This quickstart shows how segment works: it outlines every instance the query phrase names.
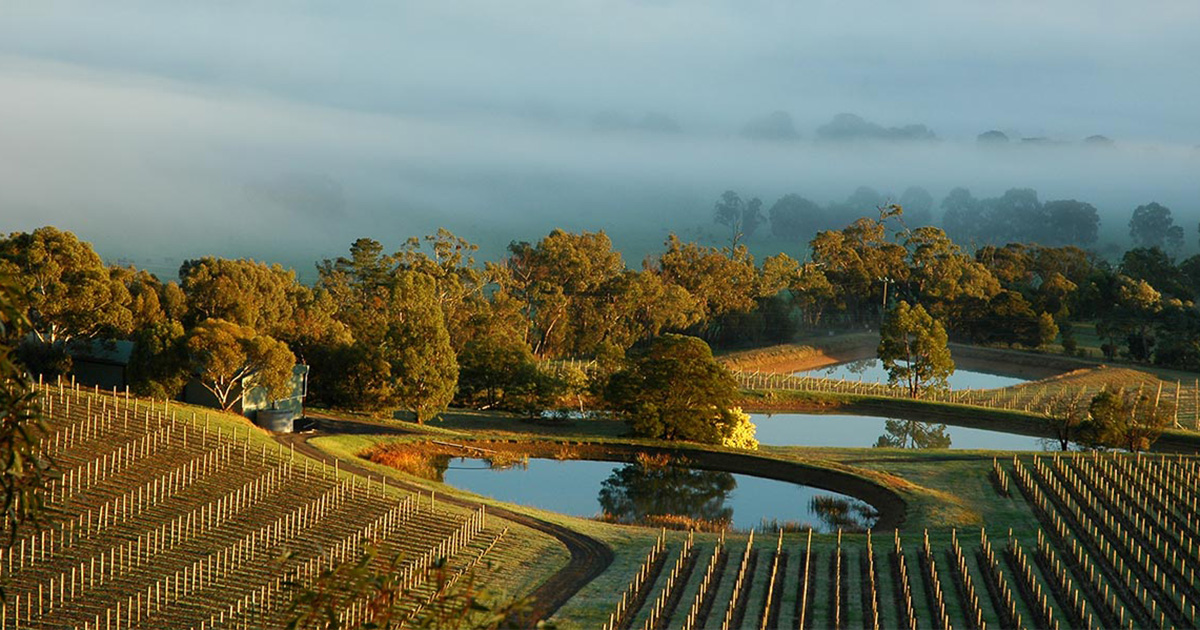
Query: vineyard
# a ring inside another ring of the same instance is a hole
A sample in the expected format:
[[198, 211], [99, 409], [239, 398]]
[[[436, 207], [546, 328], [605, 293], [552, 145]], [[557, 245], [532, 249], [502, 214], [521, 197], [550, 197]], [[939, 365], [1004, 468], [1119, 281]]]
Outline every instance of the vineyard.
[[[453, 590], [452, 584], [469, 573], [475, 586], [519, 587], [522, 573], [504, 569], [534, 564], [552, 542], [485, 512], [442, 504], [434, 495], [403, 492], [381, 479], [363, 479], [285, 449], [239, 418], [60, 385], [40, 388], [40, 402], [49, 424], [42, 446], [57, 465], [47, 496], [47, 525], [38, 530], [22, 529], [9, 549], [0, 550], [0, 572], [8, 593], [0, 614], [0, 629], [72, 628], [76, 629], [278, 627], [291, 598], [288, 582], [304, 583], [338, 564], [359, 559], [369, 544], [401, 553], [401, 584], [409, 618], [418, 620], [425, 605]], [[366, 602], [349, 601], [342, 615], [347, 622], [363, 617]]]
[[[412, 625], [460, 579], [515, 591], [550, 573], [544, 563], [553, 542], [485, 512], [403, 490], [383, 477], [363, 478], [291, 451], [233, 416], [56, 385], [39, 390], [50, 428], [42, 443], [57, 464], [48, 495], [48, 527], [23, 531], [0, 556], [0, 571], [9, 592], [0, 613], [0, 629], [245, 628], [279, 627], [292, 596], [289, 582], [306, 583], [338, 564], [358, 559], [369, 544], [391, 544], [404, 553], [397, 572]], [[1200, 519], [1197, 515], [1200, 460], [1195, 457], [1069, 453], [1019, 456], [992, 461], [990, 472], [997, 500], [1022, 505], [1034, 519], [1018, 531], [943, 529], [817, 535], [806, 533], [695, 534], [664, 531], [638, 551], [636, 538], [621, 553], [642, 554], [605, 599], [604, 610], [561, 621], [609, 630], [772, 628], [1195, 628], [1200, 589]], [[349, 600], [342, 620], [352, 622], [366, 616], [368, 602]]]
[[700, 543], [691, 535], [661, 534], [646, 552], [642, 563], [599, 624], [606, 630], [673, 628], [753, 629], [778, 628], [969, 628], [1195, 628], [1200, 552], [1196, 489], [1200, 460], [1175, 456], [1090, 455], [1024, 456], [994, 463], [995, 491], [1010, 500], [1027, 502], [1037, 519], [1036, 525], [1015, 534], [984, 529], [823, 535], [805, 534], [726, 536]]
[[[1200, 430], [1200, 379], [1189, 382], [1160, 380], [1147, 373], [1129, 369], [1104, 369], [1078, 373], [996, 389], [953, 389], [927, 391], [921, 399], [929, 401], [1035, 413], [1044, 413], [1054, 396], [1067, 395], [1086, 400], [1099, 393], [1105, 385], [1140, 388], [1154, 398], [1157, 404], [1170, 405], [1174, 427]], [[909, 398], [904, 388], [877, 381], [838, 379], [767, 372], [735, 372], [734, 376], [742, 388], [760, 390], [783, 390], [896, 398]]]

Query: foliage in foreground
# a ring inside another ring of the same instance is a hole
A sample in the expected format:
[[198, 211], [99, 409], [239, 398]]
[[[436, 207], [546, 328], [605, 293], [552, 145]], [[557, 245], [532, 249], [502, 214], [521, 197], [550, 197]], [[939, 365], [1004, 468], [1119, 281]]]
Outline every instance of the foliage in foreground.
[[[40, 451], [39, 438], [45, 430], [35, 392], [22, 369], [14, 361], [12, 356], [16, 344], [29, 328], [18, 286], [7, 277], [0, 275], [0, 487], [3, 491], [3, 537], [0, 541], [0, 546], [7, 547], [15, 541], [20, 527], [38, 521], [43, 503], [43, 490], [49, 476], [52, 462]], [[0, 598], [5, 592], [0, 587]]]
[[[291, 630], [381, 630], [399, 628], [450, 628], [466, 630], [484, 630], [531, 627], [527, 602], [519, 600], [499, 601], [473, 586], [470, 574], [462, 584], [452, 579], [450, 571], [440, 562], [434, 566], [430, 582], [435, 590], [432, 597], [419, 594], [403, 585], [403, 557], [383, 547], [369, 546], [355, 560], [343, 563], [323, 572], [311, 583], [292, 582], [293, 598], [287, 610], [286, 629]], [[362, 611], [361, 617], [348, 621], [345, 614], [354, 605]], [[424, 602], [419, 614], [411, 618], [414, 602]], [[551, 628], [543, 623], [536, 623], [537, 628]]]

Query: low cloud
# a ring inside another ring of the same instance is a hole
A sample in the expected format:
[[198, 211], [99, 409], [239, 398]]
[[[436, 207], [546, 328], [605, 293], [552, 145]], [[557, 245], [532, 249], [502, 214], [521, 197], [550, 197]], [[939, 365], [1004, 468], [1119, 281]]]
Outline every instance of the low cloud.
[[[1200, 99], [1200, 84], [1187, 80], [1200, 53], [1200, 5], [1170, 1], [1152, 10], [1116, 2], [990, 6], [928, 0], [900, 5], [697, 2], [531, 2], [519, 7], [466, 0], [450, 3], [351, 6], [282, 2], [182, 5], [147, 2], [16, 2], [0, 29], [0, 144], [0, 215], [7, 230], [54, 223], [94, 240], [108, 256], [252, 255], [306, 267], [316, 258], [339, 254], [356, 237], [369, 234], [391, 244], [446, 225], [498, 255], [510, 239], [535, 239], [554, 226], [610, 230], [634, 263], [666, 233], [709, 222], [713, 199], [730, 187], [768, 203], [791, 191], [821, 202], [841, 200], [862, 184], [887, 192], [922, 186], [939, 199], [955, 185], [992, 197], [1011, 187], [1035, 187], [1043, 199], [1074, 198], [1092, 202], [1117, 234], [1136, 205], [1155, 199], [1175, 209], [1177, 223], [1194, 225], [1200, 161], [1192, 103]], [[989, 130], [1004, 131], [1010, 143], [981, 146], [975, 137]], [[936, 142], [878, 142], [936, 135]], [[1098, 134], [1113, 142], [1083, 141]]]

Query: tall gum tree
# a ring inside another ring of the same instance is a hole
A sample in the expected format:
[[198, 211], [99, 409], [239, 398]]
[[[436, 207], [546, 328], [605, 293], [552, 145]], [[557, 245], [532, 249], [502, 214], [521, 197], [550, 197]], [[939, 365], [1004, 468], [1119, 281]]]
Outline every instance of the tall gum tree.
[[1152, 202], [1135, 208], [1129, 222], [1129, 234], [1132, 241], [1140, 247], [1157, 247], [1176, 250], [1182, 247], [1184, 236], [1182, 227], [1175, 224], [1172, 213], [1170, 209], [1156, 202]]
[[290, 392], [292, 371], [296, 359], [285, 344], [269, 336], [257, 333], [249, 327], [218, 319], [207, 319], [197, 325], [191, 332], [187, 341], [187, 348], [190, 366], [204, 387], [214, 395], [224, 410], [230, 410], [244, 395], [243, 384], [248, 377], [253, 377], [253, 384], [266, 388], [269, 399], [278, 399]]
[[350, 256], [325, 261], [317, 266], [320, 275], [319, 290], [327, 291], [336, 307], [334, 317], [346, 326], [352, 339], [330, 347], [314, 371], [314, 385], [333, 403], [357, 407], [363, 404], [372, 409], [399, 408], [413, 412], [421, 423], [445, 409], [451, 400], [458, 377], [458, 367], [442, 307], [446, 294], [439, 291], [438, 278], [413, 267], [430, 268], [442, 260], [452, 269], [460, 267], [453, 259], [454, 246], [447, 232], [442, 241], [451, 249], [432, 259], [414, 250], [412, 243], [397, 256], [385, 254], [381, 244], [371, 239], [357, 239], [350, 248]]
[[73, 233], [43, 226], [30, 233], [14, 233], [0, 240], [0, 272], [12, 277], [26, 297], [30, 330], [41, 343], [55, 345], [65, 343], [77, 338], [92, 338], [102, 336], [123, 336], [131, 331], [134, 321], [129, 305], [131, 296], [120, 275], [107, 268], [89, 244], [78, 239]]
[[964, 299], [989, 300], [1000, 291], [1000, 284], [985, 266], [969, 257], [937, 227], [925, 226], [908, 232], [904, 245], [909, 251], [909, 268], [907, 289], [922, 304], [928, 304], [933, 315], [952, 321], [958, 312], [958, 307]]
[[942, 389], [948, 386], [947, 379], [954, 371], [955, 367], [949, 351], [947, 334], [941, 323], [933, 319], [921, 305], [911, 306], [906, 302], [900, 301], [886, 313], [880, 332], [880, 341], [877, 351], [878, 355], [889, 375], [889, 383], [903, 385], [910, 397], [917, 398], [930, 389]]
[[595, 349], [580, 335], [595, 327], [609, 325], [603, 316], [603, 305], [612, 293], [612, 286], [626, 270], [620, 253], [614, 250], [610, 238], [603, 232], [572, 233], [556, 229], [535, 244], [516, 242], [509, 245], [509, 256], [502, 269], [494, 269], [494, 275], [502, 291], [519, 301], [529, 323], [529, 344], [538, 357], [549, 358], [577, 354], [589, 354]]
[[408, 239], [400, 250], [393, 256], [398, 269], [423, 273], [435, 279], [437, 302], [444, 315], [444, 319], [456, 352], [462, 351], [469, 336], [465, 334], [473, 317], [486, 306], [484, 291], [489, 282], [488, 270], [477, 267], [473, 254], [479, 247], [441, 227], [435, 234], [425, 236], [423, 240], [428, 251], [422, 246], [422, 240], [415, 237]]
[[434, 278], [419, 272], [399, 272], [392, 294], [393, 303], [386, 333], [383, 338], [384, 354], [390, 363], [394, 382], [394, 393], [400, 407], [413, 413], [420, 424], [445, 410], [453, 398], [458, 378], [459, 368], [445, 324], [443, 313], [437, 302], [437, 286]]
[[345, 327], [332, 316], [337, 306], [326, 290], [320, 287], [315, 291], [299, 283], [294, 272], [277, 264], [271, 265], [245, 259], [235, 260], [205, 257], [184, 262], [180, 270], [183, 293], [187, 296], [188, 315], [184, 324], [194, 324], [206, 319], [221, 319], [252, 328], [257, 331], [283, 341], [303, 355], [308, 348], [318, 344], [336, 343], [348, 337]]
[[874, 323], [882, 309], [886, 307], [889, 287], [907, 281], [909, 268], [906, 262], [908, 251], [889, 238], [886, 220], [899, 214], [899, 207], [882, 208], [878, 219], [862, 218], [841, 230], [822, 231], [811, 240], [812, 260], [823, 272], [836, 289], [836, 296], [842, 307], [847, 308], [860, 323]]
[[695, 243], [684, 243], [674, 234], [670, 234], [666, 243], [667, 250], [659, 257], [657, 268], [666, 282], [683, 288], [695, 300], [704, 336], [711, 339], [717, 335], [720, 318], [730, 313], [752, 311], [761, 295], [759, 276], [752, 257], [744, 245], [723, 249], [703, 247]]

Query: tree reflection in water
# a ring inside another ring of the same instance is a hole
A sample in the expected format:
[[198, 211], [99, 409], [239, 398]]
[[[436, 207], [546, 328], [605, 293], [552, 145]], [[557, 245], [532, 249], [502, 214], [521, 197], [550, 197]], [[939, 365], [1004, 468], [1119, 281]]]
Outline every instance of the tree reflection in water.
[[886, 433], [878, 438], [874, 447], [917, 449], [940, 449], [949, 448], [952, 443], [945, 424], [937, 424], [905, 420], [887, 419], [885, 423], [885, 429]]
[[875, 524], [879, 516], [878, 512], [870, 505], [854, 499], [824, 495], [813, 496], [810, 502], [810, 509], [820, 520], [825, 526], [825, 531], [834, 531], [840, 529], [847, 532], [864, 532]]
[[679, 516], [715, 524], [727, 524], [732, 521], [733, 509], [724, 505], [737, 484], [732, 474], [726, 472], [698, 470], [677, 466], [640, 462], [624, 465], [603, 482], [599, 495], [599, 502], [606, 516], [618, 522], [629, 523], [645, 522], [648, 517]]
[[841, 369], [852, 375], [863, 375], [878, 365], [878, 359], [870, 358], [844, 363], [831, 365], [824, 370], [826, 375], [832, 375], [836, 373]]

